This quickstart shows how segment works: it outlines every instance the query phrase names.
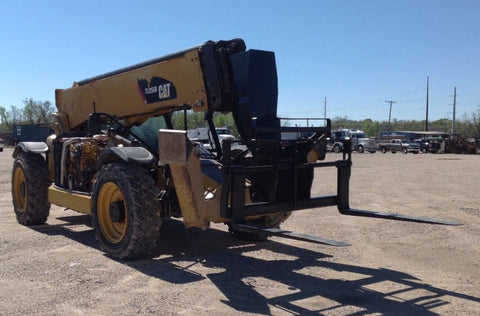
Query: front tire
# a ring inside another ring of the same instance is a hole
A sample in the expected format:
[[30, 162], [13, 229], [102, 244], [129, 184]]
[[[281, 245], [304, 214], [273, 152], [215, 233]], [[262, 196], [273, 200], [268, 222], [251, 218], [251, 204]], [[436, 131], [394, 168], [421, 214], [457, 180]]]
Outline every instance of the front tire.
[[364, 153], [364, 149], [363, 145], [359, 145], [357, 149], [357, 152], [360, 153]]
[[154, 186], [154, 182], [145, 169], [141, 165], [121, 163], [113, 163], [102, 167], [98, 174], [98, 178], [93, 188], [92, 203], [93, 228], [101, 249], [111, 256], [120, 259], [136, 258], [145, 256], [153, 249], [159, 236], [160, 216], [160, 204], [158, 200], [158, 189]]
[[45, 223], [49, 215], [50, 205], [48, 198], [48, 189], [49, 185], [47, 163], [41, 154], [27, 153], [20, 151], [15, 157], [12, 173], [11, 188], [13, 205], [17, 220], [20, 224], [28, 226], [31, 225], [39, 225]]

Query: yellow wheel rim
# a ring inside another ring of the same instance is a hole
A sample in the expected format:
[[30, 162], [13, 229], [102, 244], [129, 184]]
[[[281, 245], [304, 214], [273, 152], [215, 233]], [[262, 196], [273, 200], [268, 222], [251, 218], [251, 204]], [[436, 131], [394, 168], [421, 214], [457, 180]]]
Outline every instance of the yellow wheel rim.
[[[127, 209], [124, 196], [119, 187], [114, 182], [107, 182], [101, 188], [98, 196], [97, 207], [97, 217], [99, 226], [104, 237], [111, 243], [118, 243], [122, 241], [126, 233], [128, 220]], [[121, 220], [117, 219], [116, 220], [112, 219], [111, 210], [112, 204], [119, 202], [124, 207], [119, 209], [122, 214], [116, 214], [120, 216]]]
[[17, 167], [14, 172], [13, 179], [13, 192], [14, 202], [16, 207], [18, 211], [22, 213], [26, 211], [27, 199], [27, 186], [25, 174], [21, 167]]

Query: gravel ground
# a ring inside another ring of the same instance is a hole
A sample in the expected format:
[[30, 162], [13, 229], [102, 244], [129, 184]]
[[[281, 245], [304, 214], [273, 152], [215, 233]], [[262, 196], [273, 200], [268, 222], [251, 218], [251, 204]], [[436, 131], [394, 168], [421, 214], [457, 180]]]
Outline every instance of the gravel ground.
[[[216, 225], [204, 232], [194, 229], [187, 230], [179, 220], [167, 220], [161, 228], [161, 240], [152, 258], [122, 262], [111, 259], [99, 250], [92, 230], [90, 217], [54, 206], [46, 225], [25, 228], [16, 222], [11, 202], [10, 180], [13, 161], [11, 147], [0, 154], [0, 214], [3, 219], [0, 237], [0, 315], [124, 315], [143, 314], [166, 315], [233, 315], [248, 314], [303, 315], [311, 314], [330, 315], [372, 314], [377, 315], [472, 315], [480, 312], [480, 156], [421, 154], [354, 154], [351, 184], [350, 204], [353, 208], [439, 218], [461, 222], [462, 226], [444, 226], [342, 216], [332, 207], [295, 212], [282, 227], [289, 230], [349, 242], [351, 247], [333, 247], [273, 237], [268, 242], [254, 243], [237, 240], [228, 235], [225, 225]], [[318, 170], [313, 191], [317, 194], [334, 193], [336, 188], [336, 172]], [[339, 159], [339, 154], [327, 154], [329, 160]]]

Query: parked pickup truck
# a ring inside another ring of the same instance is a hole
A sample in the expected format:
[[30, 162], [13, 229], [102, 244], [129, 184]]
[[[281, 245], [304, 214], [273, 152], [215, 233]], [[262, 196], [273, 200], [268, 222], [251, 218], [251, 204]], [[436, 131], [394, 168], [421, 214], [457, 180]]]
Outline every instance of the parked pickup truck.
[[415, 154], [418, 154], [420, 150], [420, 145], [417, 143], [411, 143], [401, 139], [391, 139], [390, 141], [378, 143], [378, 147], [382, 153], [386, 153], [387, 151], [391, 151], [392, 153], [401, 152], [407, 154], [405, 153], [411, 152]]

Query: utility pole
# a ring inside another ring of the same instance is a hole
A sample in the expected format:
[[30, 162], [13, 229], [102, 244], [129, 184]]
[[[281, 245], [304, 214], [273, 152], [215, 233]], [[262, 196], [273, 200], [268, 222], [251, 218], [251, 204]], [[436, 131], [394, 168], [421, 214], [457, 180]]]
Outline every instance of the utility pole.
[[456, 135], [456, 128], [455, 124], [456, 117], [455, 119], [456, 111], [456, 87], [454, 87], [454, 93], [453, 98], [454, 96], [453, 105], [453, 109], [452, 126], [452, 137], [455, 133]]
[[426, 114], [425, 127], [425, 131], [428, 131], [429, 129], [428, 120], [429, 102], [429, 78], [427, 75], [427, 83], [426, 106]]
[[327, 112], [327, 99], [328, 98], [324, 97], [324, 118], [328, 117], [327, 116], [326, 114]]
[[392, 104], [394, 103], [398, 103], [395, 101], [389, 100], [391, 101], [385, 101], [385, 102], [390, 104], [389, 116], [388, 127], [387, 132], [387, 136], [390, 136], [390, 126], [391, 116]]

